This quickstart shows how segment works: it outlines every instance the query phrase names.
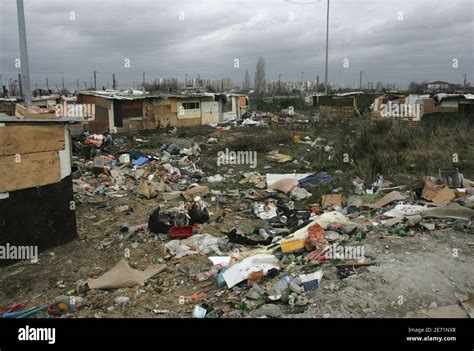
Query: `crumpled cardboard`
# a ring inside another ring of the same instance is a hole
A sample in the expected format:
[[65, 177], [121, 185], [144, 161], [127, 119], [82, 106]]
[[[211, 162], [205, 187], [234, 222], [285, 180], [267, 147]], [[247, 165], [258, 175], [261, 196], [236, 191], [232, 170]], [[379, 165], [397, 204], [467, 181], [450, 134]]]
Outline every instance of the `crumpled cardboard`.
[[167, 191], [171, 188], [164, 183], [158, 182], [154, 182], [148, 183], [148, 181], [144, 180], [143, 180], [139, 183], [138, 187], [137, 194], [143, 196], [148, 199], [155, 198], [161, 192]]
[[136, 285], [143, 286], [146, 281], [160, 273], [166, 269], [166, 264], [155, 265], [151, 265], [144, 271], [132, 269], [123, 258], [116, 266], [96, 279], [89, 279], [87, 283], [90, 289], [102, 289], [106, 290], [111, 289], [115, 289], [128, 287], [132, 287]]
[[343, 207], [342, 206], [342, 195], [340, 194], [330, 194], [328, 195], [323, 195], [322, 198], [322, 208], [325, 209], [332, 208], [335, 206]]
[[254, 184], [256, 188], [262, 189], [266, 187], [266, 182], [265, 177], [260, 174], [256, 172], [250, 172], [244, 174], [244, 179], [242, 179], [239, 183], [239, 184], [243, 184], [247, 183]]
[[373, 208], [380, 208], [385, 206], [395, 201], [401, 201], [406, 199], [407, 197], [399, 192], [397, 191], [392, 191], [381, 199], [374, 203], [366, 205], [368, 206], [366, 207]]
[[445, 185], [438, 185], [428, 180], [425, 184], [421, 197], [426, 200], [433, 202], [436, 206], [442, 206], [446, 205], [453, 200], [456, 196], [455, 191], [454, 191]]
[[195, 196], [204, 196], [210, 193], [210, 191], [209, 187], [196, 185], [197, 186], [190, 186], [186, 191], [182, 193], [183, 197], [188, 201], [189, 201], [193, 200]]

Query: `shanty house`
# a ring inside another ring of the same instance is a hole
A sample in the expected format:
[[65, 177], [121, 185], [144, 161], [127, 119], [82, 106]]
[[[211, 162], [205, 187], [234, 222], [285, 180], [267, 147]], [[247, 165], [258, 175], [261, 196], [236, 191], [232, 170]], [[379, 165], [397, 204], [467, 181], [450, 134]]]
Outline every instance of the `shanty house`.
[[335, 95], [320, 95], [314, 96], [314, 105], [319, 107], [320, 112], [327, 115], [329, 118], [342, 117], [350, 117], [354, 116], [358, 112], [357, 107], [357, 96], [363, 92], [354, 92], [352, 93], [346, 93]]
[[[68, 124], [81, 122], [81, 120], [56, 118], [54, 114], [44, 113], [29, 114], [25, 106], [16, 110], [22, 110], [24, 114], [22, 119], [14, 116], [0, 115], [0, 245], [35, 246], [40, 250], [65, 243], [77, 237], [75, 209], [71, 171], [72, 160], [70, 134]], [[1, 260], [0, 265], [7, 264], [12, 262]]]
[[109, 130], [115, 132], [125, 132], [166, 127], [181, 127], [201, 125], [206, 125], [212, 123], [219, 123], [229, 119], [241, 117], [248, 110], [248, 98], [243, 95], [233, 94], [229, 96], [223, 94], [201, 93], [171, 94], [145, 94], [138, 92], [97, 91], [99, 92], [80, 92], [77, 97], [77, 104], [95, 104], [95, 116], [87, 120], [86, 129], [97, 134]]
[[220, 119], [220, 122], [228, 121], [241, 118], [249, 109], [249, 100], [247, 95], [239, 94], [225, 94], [225, 98], [223, 104], [223, 119]]

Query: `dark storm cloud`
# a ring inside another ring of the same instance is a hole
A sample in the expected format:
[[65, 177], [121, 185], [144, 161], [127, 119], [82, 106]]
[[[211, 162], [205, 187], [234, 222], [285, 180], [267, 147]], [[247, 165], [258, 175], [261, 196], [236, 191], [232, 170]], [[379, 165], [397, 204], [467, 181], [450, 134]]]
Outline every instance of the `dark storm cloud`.
[[[178, 76], [182, 80], [187, 72], [191, 78], [200, 75], [211, 78], [230, 77], [240, 84], [246, 69], [253, 73], [258, 55], [267, 60], [267, 78], [276, 80], [280, 72], [285, 80], [299, 80], [303, 71], [305, 79], [314, 79], [318, 74], [323, 80], [325, 52], [326, 0], [316, 1], [299, 0], [314, 3], [303, 5], [281, 0], [173, 1], [124, 1], [120, 0], [92, 1], [24, 0], [32, 81], [44, 86], [44, 78], [48, 76], [52, 84], [58, 84], [63, 76], [69, 86], [75, 86], [75, 78], [88, 82], [94, 69], [98, 70], [100, 86], [111, 81], [111, 73], [116, 73], [119, 81], [125, 83], [140, 82], [142, 72], [147, 72], [147, 78]], [[474, 12], [472, 1], [362, 1], [332, 0], [330, 22], [330, 81], [337, 83], [358, 84], [360, 70], [364, 71], [364, 81], [394, 82], [405, 87], [412, 80], [444, 80], [461, 83], [465, 73], [474, 81]], [[0, 0], [0, 73], [13, 78], [19, 71], [14, 65], [14, 61], [19, 55], [16, 0]], [[132, 67], [124, 68], [124, 59], [129, 59]], [[234, 59], [240, 59], [240, 68], [234, 68]], [[343, 59], [349, 60], [349, 68], [343, 68]], [[458, 59], [459, 67], [453, 69], [453, 59]]]

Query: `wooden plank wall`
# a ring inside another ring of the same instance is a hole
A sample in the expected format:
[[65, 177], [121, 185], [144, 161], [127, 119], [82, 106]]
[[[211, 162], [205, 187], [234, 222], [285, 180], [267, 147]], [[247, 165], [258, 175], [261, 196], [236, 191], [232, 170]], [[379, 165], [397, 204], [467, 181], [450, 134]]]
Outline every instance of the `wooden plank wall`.
[[59, 150], [63, 150], [65, 146], [64, 131], [64, 125], [57, 125], [55, 124], [45, 125], [17, 124], [7, 125], [0, 128], [0, 192], [8, 192], [42, 186], [59, 182], [61, 178]]
[[49, 151], [60, 150], [64, 149], [65, 144], [64, 135], [64, 125], [8, 125], [4, 127], [0, 127], [0, 156], [13, 155], [17, 154], [30, 153]]

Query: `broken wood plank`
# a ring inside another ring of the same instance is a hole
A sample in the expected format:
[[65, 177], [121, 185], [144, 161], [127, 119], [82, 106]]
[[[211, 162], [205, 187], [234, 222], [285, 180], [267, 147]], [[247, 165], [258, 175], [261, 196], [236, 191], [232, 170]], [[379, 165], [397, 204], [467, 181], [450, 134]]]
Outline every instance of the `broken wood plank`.
[[335, 265], [337, 266], [335, 267], [342, 267], [340, 268], [349, 267], [359, 267], [370, 266], [376, 264], [373, 262], [359, 262], [355, 261], [353, 262], [347, 262]]

